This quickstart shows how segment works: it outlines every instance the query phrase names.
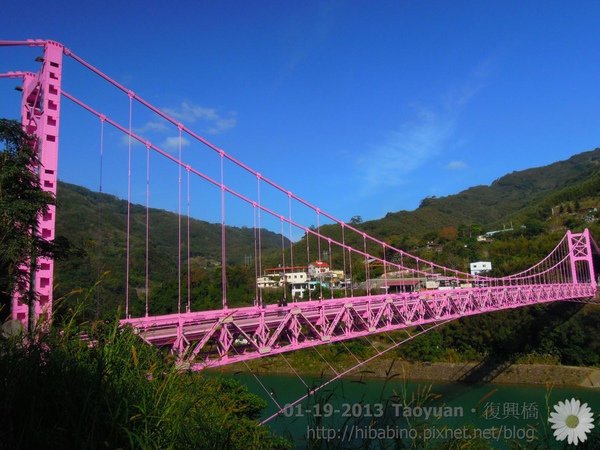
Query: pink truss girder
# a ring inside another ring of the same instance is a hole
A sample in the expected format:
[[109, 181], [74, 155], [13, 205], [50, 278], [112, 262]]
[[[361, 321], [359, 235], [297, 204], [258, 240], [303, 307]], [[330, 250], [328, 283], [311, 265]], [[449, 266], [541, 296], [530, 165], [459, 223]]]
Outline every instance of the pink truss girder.
[[132, 325], [144, 340], [151, 344], [170, 348], [179, 355], [184, 366], [196, 370], [215, 367], [344, 340], [478, 314], [561, 300], [580, 301], [596, 296], [596, 283], [561, 283], [490, 287], [365, 296], [330, 300], [297, 302], [284, 307], [274, 305], [205, 311], [121, 320], [122, 325]]

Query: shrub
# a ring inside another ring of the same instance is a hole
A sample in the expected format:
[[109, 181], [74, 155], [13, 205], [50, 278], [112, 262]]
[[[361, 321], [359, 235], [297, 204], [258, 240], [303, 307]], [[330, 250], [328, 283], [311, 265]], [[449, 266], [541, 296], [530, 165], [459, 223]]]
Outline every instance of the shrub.
[[58, 448], [137, 448], [148, 449], [249, 448], [264, 449], [287, 448], [288, 443], [257, 423], [260, 412], [266, 405], [264, 401], [249, 392], [245, 386], [233, 380], [177, 370], [175, 362], [160, 350], [145, 344], [130, 329], [120, 328], [117, 320], [79, 325], [71, 318], [54, 324], [51, 331], [40, 336], [36, 342], [27, 342], [20, 336], [0, 340], [0, 387], [3, 393], [0, 403], [0, 447], [13, 449]]

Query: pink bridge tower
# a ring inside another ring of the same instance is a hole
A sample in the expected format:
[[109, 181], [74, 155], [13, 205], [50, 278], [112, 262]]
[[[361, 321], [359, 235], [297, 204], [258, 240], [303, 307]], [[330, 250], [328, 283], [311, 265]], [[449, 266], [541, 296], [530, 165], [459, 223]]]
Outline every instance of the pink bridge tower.
[[581, 233], [573, 233], [569, 230], [567, 234], [568, 243], [570, 255], [570, 263], [572, 283], [574, 284], [584, 282], [590, 283], [595, 289], [597, 286], [596, 275], [594, 269], [591, 243], [592, 239], [588, 228]]
[[[32, 168], [39, 175], [40, 183], [43, 190], [56, 195], [59, 129], [63, 45], [52, 41], [39, 41], [31, 41], [31, 46], [43, 46], [44, 50], [41, 70], [37, 73], [23, 73], [23, 91], [21, 111], [21, 120], [26, 132], [35, 137], [33, 144], [37, 151], [40, 165]], [[52, 311], [53, 295], [53, 276], [54, 262], [52, 258], [39, 257], [36, 262], [35, 275], [29, 278], [34, 282], [35, 301], [34, 306], [35, 322], [43, 315], [49, 317]], [[55, 220], [56, 206], [50, 205], [47, 212], [38, 218], [38, 226], [35, 232], [48, 241], [53, 241], [55, 237]], [[12, 305], [12, 318], [20, 321], [27, 329], [29, 317], [29, 306], [23, 302], [22, 294], [14, 293]]]

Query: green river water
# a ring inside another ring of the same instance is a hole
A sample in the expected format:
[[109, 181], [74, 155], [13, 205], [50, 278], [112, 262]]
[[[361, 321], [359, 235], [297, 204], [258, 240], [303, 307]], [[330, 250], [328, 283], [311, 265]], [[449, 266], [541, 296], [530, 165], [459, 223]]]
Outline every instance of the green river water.
[[[297, 448], [349, 449], [358, 448], [384, 449], [405, 448], [436, 448], [451, 441], [461, 445], [454, 448], [587, 448], [600, 449], [600, 390], [571, 387], [555, 387], [535, 385], [511, 385], [489, 384], [473, 385], [408, 381], [395, 378], [387, 380], [367, 378], [336, 381], [268, 423], [279, 434], [291, 438]], [[548, 421], [549, 413], [558, 402], [573, 398], [588, 404], [591, 408], [596, 426], [585, 443], [575, 446], [556, 441]], [[279, 409], [266, 392], [265, 388], [282, 407], [306, 393], [307, 388], [298, 377], [286, 375], [262, 375], [257, 379], [249, 373], [237, 373], [232, 376], [248, 385], [251, 391], [268, 400], [269, 404], [263, 415], [263, 420]], [[320, 380], [303, 378], [308, 386], [318, 385]], [[472, 447], [476, 440], [481, 446]]]

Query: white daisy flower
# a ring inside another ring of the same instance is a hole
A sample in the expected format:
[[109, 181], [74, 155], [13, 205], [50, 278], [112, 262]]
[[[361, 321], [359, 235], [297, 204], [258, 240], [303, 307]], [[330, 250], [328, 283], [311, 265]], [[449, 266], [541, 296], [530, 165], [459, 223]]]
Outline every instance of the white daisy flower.
[[558, 441], [563, 441], [566, 437], [569, 444], [577, 445], [579, 441], [584, 442], [587, 438], [587, 434], [594, 428], [593, 419], [593, 414], [587, 403], [581, 404], [579, 400], [572, 399], [570, 400], [560, 401], [554, 407], [555, 412], [550, 413], [550, 418], [547, 420], [553, 424], [551, 428], [555, 430], [554, 435]]

